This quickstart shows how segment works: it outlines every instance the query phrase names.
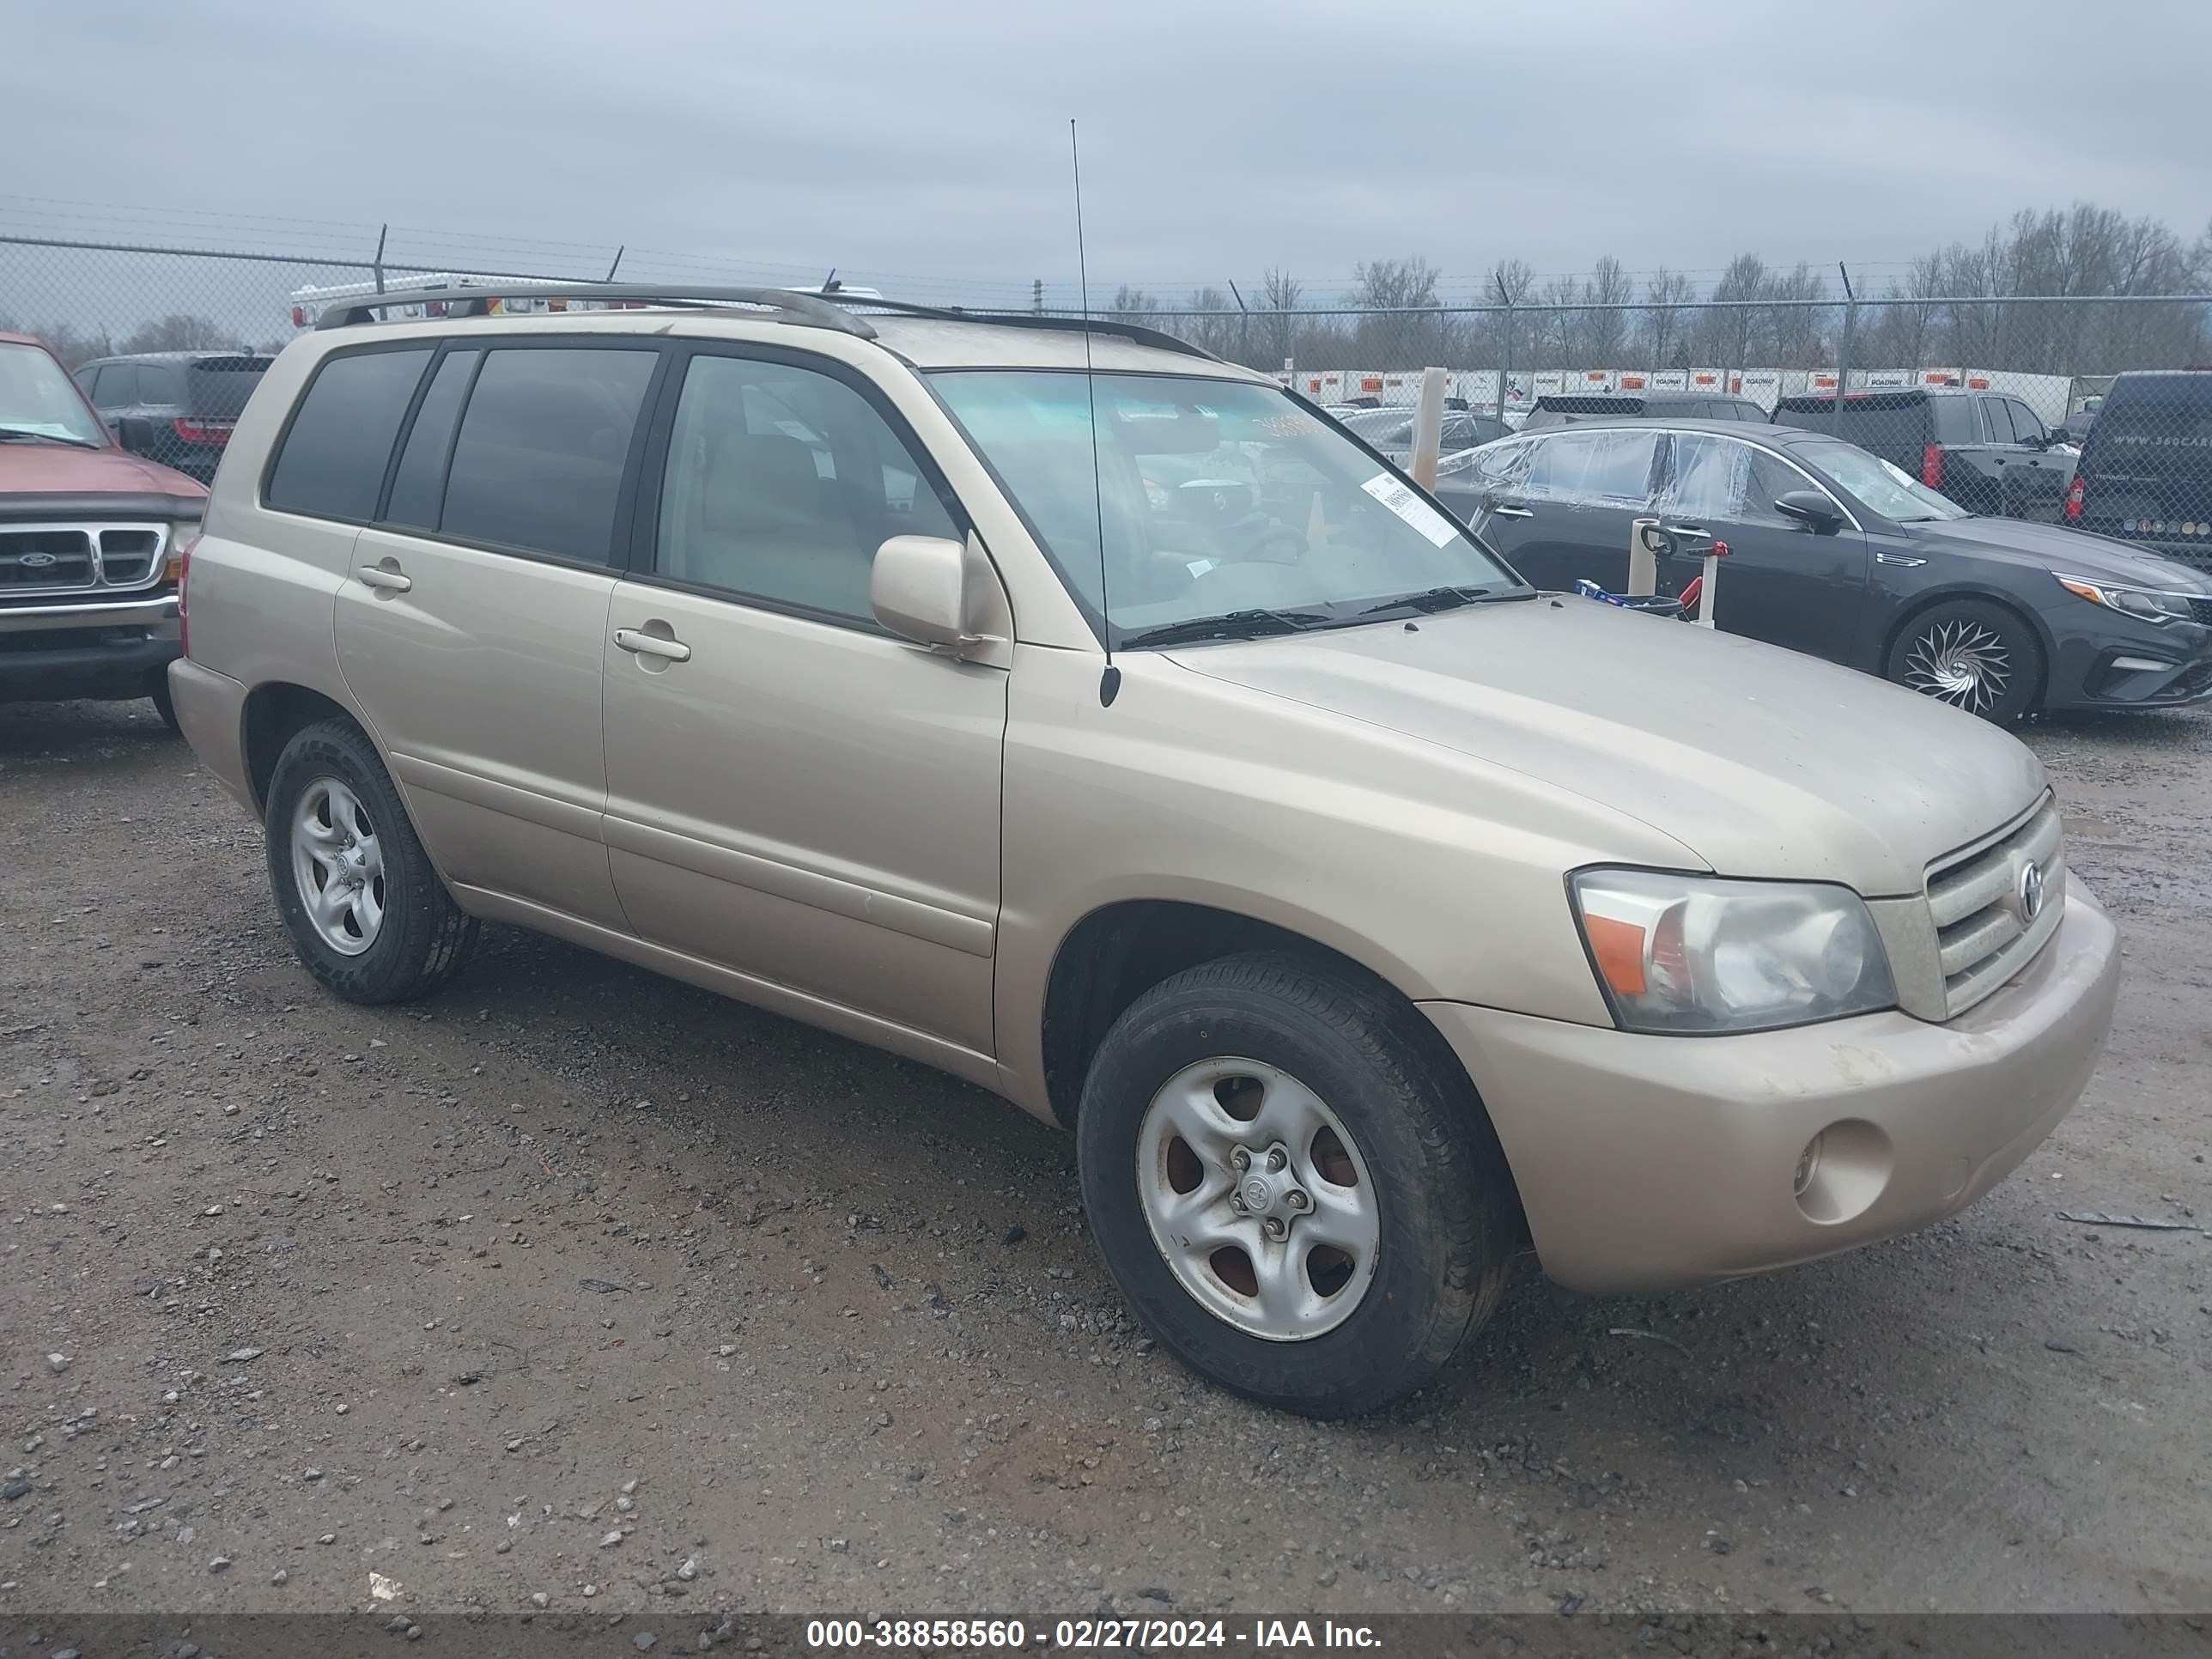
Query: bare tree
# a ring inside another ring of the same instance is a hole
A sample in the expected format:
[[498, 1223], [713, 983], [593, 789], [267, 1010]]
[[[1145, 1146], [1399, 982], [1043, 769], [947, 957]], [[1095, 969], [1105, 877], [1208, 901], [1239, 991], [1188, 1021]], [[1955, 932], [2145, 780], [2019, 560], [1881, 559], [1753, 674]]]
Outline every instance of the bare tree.
[[1632, 298], [1632, 283], [1620, 260], [1610, 254], [1600, 258], [1582, 285], [1582, 298], [1586, 307], [1581, 320], [1581, 352], [1589, 365], [1595, 367], [1617, 366], [1626, 357], [1631, 314], [1623, 308]]
[[1770, 275], [1764, 286], [1771, 304], [1765, 313], [1765, 337], [1771, 346], [1776, 367], [1809, 368], [1826, 361], [1826, 333], [1828, 314], [1826, 307], [1811, 302], [1827, 299], [1826, 276], [1813, 271], [1807, 262], [1800, 261], [1790, 273]]
[[1680, 308], [1694, 300], [1694, 288], [1686, 274], [1671, 271], [1662, 266], [1654, 272], [1646, 283], [1640, 337], [1643, 356], [1655, 368], [1689, 368], [1684, 313]]
[[1761, 298], [1768, 283], [1768, 267], [1757, 253], [1747, 252], [1735, 255], [1715, 285], [1711, 297], [1717, 301], [1736, 301], [1734, 305], [1703, 313], [1698, 337], [1699, 354], [1724, 373], [1747, 367], [1758, 334], [1758, 315], [1750, 302]]
[[1289, 314], [1299, 311], [1304, 297], [1303, 284], [1286, 270], [1271, 267], [1263, 276], [1261, 289], [1261, 304], [1265, 313], [1264, 334], [1271, 356], [1275, 360], [1297, 359], [1302, 356], [1298, 319]]
[[1158, 299], [1143, 289], [1123, 283], [1118, 287], [1109, 307], [1109, 315], [1117, 321], [1140, 323], [1158, 313], [1163, 308]]
[[173, 313], [146, 324], [126, 337], [119, 349], [125, 354], [227, 348], [238, 345], [238, 337], [213, 320], [200, 315]]

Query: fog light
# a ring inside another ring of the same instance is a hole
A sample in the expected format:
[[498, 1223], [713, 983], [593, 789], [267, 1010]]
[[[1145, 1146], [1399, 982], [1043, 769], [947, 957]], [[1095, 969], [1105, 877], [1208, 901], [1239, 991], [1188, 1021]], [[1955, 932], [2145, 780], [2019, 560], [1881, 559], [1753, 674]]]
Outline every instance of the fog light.
[[1802, 1151], [1796, 1165], [1794, 1178], [1794, 1195], [1802, 1200], [1813, 1183], [1819, 1169], [1825, 1133], [1816, 1133]]
[[2123, 656], [2115, 658], [2110, 665], [2114, 671], [2130, 672], [2148, 672], [2162, 670], [2172, 666], [2170, 663], [2142, 657]]

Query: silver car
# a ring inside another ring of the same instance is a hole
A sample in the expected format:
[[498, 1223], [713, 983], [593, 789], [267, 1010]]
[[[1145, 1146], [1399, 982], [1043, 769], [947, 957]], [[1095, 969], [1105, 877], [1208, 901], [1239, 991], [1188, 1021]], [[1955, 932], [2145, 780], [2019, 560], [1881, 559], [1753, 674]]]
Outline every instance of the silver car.
[[1533, 589], [1408, 482], [1267, 379], [1138, 327], [940, 314], [766, 291], [590, 289], [629, 308], [381, 323], [341, 311], [281, 355], [239, 423], [190, 558], [175, 708], [205, 764], [264, 823], [275, 899], [303, 964], [335, 994], [372, 1004], [425, 994], [458, 970], [484, 920], [538, 929], [944, 1068], [1073, 1130], [1097, 1243], [1130, 1301], [1173, 1352], [1227, 1388], [1314, 1415], [1370, 1411], [1425, 1382], [1482, 1327], [1525, 1249], [1559, 1281], [1589, 1291], [1646, 1290], [1772, 1269], [1918, 1227], [1966, 1206], [2026, 1158], [2077, 1097], [2110, 1023], [2118, 969], [2113, 927], [2065, 862], [2057, 811], [2038, 762], [2007, 733], [1906, 691], [1803, 656]]

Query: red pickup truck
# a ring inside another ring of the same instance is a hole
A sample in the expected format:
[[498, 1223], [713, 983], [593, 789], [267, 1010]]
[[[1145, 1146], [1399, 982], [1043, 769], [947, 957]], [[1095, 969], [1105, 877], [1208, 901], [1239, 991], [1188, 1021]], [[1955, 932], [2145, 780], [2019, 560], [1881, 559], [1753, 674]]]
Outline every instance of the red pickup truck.
[[186, 543], [197, 534], [207, 491], [187, 476], [130, 453], [117, 444], [64, 367], [40, 342], [26, 335], [0, 332], [0, 702], [150, 698], [173, 731], [166, 669], [179, 653], [178, 579]]

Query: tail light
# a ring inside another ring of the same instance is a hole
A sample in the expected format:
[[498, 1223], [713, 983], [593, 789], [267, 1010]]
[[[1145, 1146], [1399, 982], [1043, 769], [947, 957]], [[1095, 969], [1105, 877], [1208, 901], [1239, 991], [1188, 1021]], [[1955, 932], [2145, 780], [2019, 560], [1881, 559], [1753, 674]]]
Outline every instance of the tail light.
[[1929, 488], [1938, 489], [1942, 488], [1944, 471], [1945, 451], [1942, 445], [1931, 443], [1923, 447], [1921, 482]]
[[181, 441], [193, 443], [222, 445], [227, 443], [232, 434], [233, 426], [228, 422], [218, 424], [200, 422], [182, 417], [173, 419], [172, 425], [176, 436]]
[[196, 532], [179, 548], [170, 561], [176, 583], [180, 653], [189, 659], [190, 653], [187, 593], [191, 553], [200, 538]]
[[2070, 521], [2078, 521], [2082, 517], [2086, 494], [2085, 479], [2077, 472], [2072, 480], [2066, 493], [2064, 505], [2064, 517]]
[[305, 327], [307, 324], [307, 314], [303, 307], [296, 304], [290, 308], [291, 319], [295, 327]]

